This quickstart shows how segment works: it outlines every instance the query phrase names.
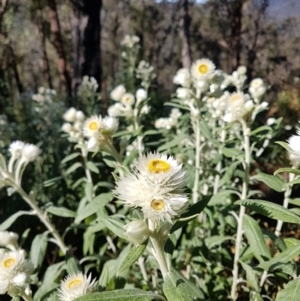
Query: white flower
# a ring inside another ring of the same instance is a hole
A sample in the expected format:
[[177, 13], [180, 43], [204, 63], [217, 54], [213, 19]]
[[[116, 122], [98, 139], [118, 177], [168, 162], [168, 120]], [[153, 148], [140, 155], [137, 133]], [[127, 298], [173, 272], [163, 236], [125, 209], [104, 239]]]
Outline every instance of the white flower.
[[287, 140], [289, 148], [290, 148], [289, 153], [289, 158], [292, 164], [296, 167], [298, 167], [300, 164], [300, 130], [298, 127], [297, 131], [297, 135], [294, 135], [292, 136]]
[[17, 296], [20, 292], [24, 292], [24, 291], [29, 284], [30, 276], [33, 271], [33, 267], [31, 263], [27, 260], [25, 260], [24, 250], [18, 250], [14, 251], [7, 252], [1, 251], [0, 254], [0, 295], [7, 293], [12, 296]]
[[271, 117], [267, 119], [266, 124], [269, 126], [275, 123], [276, 122], [276, 118]]
[[18, 238], [19, 238], [18, 234], [17, 234], [13, 232], [4, 231], [0, 231], [0, 246], [9, 248], [10, 249], [15, 250], [17, 247], [18, 249]]
[[170, 115], [170, 118], [176, 121], [176, 123], [178, 119], [182, 114], [178, 108], [172, 108]]
[[201, 80], [209, 78], [214, 73], [215, 67], [214, 63], [208, 59], [199, 59], [192, 64], [191, 69], [191, 74], [195, 80]]
[[115, 103], [115, 104], [109, 107], [108, 110], [108, 115], [112, 117], [114, 117], [121, 116], [122, 114], [123, 109], [123, 105], [120, 103]]
[[143, 213], [145, 218], [149, 218], [153, 221], [167, 221], [172, 223], [172, 219], [178, 216], [185, 210], [188, 200], [183, 191], [187, 179], [186, 174], [182, 169], [182, 165], [179, 165], [173, 157], [154, 153], [151, 153], [145, 156], [141, 156], [138, 161], [133, 167], [134, 173], [125, 176], [118, 181], [115, 191], [116, 195], [127, 205], [133, 207], [140, 207]]
[[136, 98], [138, 103], [139, 103], [144, 100], [147, 99], [147, 91], [144, 89], [141, 88], [137, 90], [136, 93]]
[[102, 118], [101, 116], [93, 115], [84, 122], [83, 127], [83, 132], [84, 136], [88, 137], [92, 137], [98, 135], [99, 131], [101, 127]]
[[87, 278], [87, 275], [83, 275], [80, 271], [78, 274], [72, 275], [67, 276], [61, 283], [60, 286], [58, 293], [59, 299], [62, 301], [71, 301], [79, 297], [87, 294], [92, 292], [96, 290], [96, 279], [92, 280], [90, 274]]
[[241, 92], [237, 93], [234, 93], [229, 96], [227, 104], [228, 105], [226, 113], [224, 117], [223, 116], [224, 121], [228, 122], [232, 122], [237, 121], [244, 117], [247, 113], [251, 111], [254, 106], [252, 101], [250, 100], [249, 96]]
[[117, 131], [118, 127], [118, 120], [115, 118], [108, 116], [107, 116], [102, 120], [101, 125], [100, 131], [104, 134], [112, 135], [113, 134]]
[[61, 128], [62, 131], [66, 133], [71, 133], [73, 130], [73, 128], [71, 124], [69, 123], [64, 123]]
[[134, 95], [130, 93], [125, 93], [122, 97], [121, 99], [121, 103], [125, 105], [126, 106], [132, 106], [134, 104], [135, 100]]
[[24, 160], [26, 162], [31, 162], [35, 160], [37, 158], [41, 151], [36, 145], [30, 144], [25, 144], [22, 150], [22, 160]]
[[95, 138], [96, 137], [92, 137], [88, 140], [87, 144], [87, 147], [88, 151], [92, 152], [96, 152], [99, 151], [100, 145], [100, 143], [99, 139]]
[[149, 235], [149, 230], [147, 225], [144, 221], [140, 220], [135, 220], [130, 222], [124, 227], [125, 229], [125, 233], [124, 233], [128, 240], [134, 244], [141, 244], [145, 242], [148, 239]]
[[43, 87], [39, 87], [38, 90], [39, 95], [40, 94], [44, 94], [45, 92], [45, 88]]
[[241, 75], [246, 75], [247, 69], [245, 66], [239, 66], [237, 69], [238, 74]]
[[189, 89], [185, 88], [177, 88], [176, 93], [177, 98], [181, 99], [185, 99], [189, 97]]
[[190, 74], [188, 69], [184, 68], [180, 68], [182, 69], [179, 69], [173, 79], [173, 83], [179, 85], [184, 86], [188, 86], [190, 78]]
[[76, 114], [76, 121], [83, 121], [85, 117], [83, 112], [81, 111], [77, 111]]
[[162, 128], [165, 129], [171, 129], [172, 127], [171, 120], [170, 120], [167, 118], [160, 118], [155, 121], [155, 127], [158, 129]]
[[249, 91], [251, 95], [254, 99], [258, 99], [258, 100], [265, 94], [266, 90], [266, 88], [262, 79], [260, 78], [255, 78], [257, 79], [253, 79], [250, 84]]
[[66, 111], [63, 116], [64, 120], [68, 121], [69, 122], [75, 122], [76, 120], [76, 116], [77, 110], [74, 108], [72, 107]]
[[12, 142], [9, 147], [9, 151], [14, 158], [16, 158], [20, 157], [22, 153], [22, 149], [24, 148], [25, 144], [24, 142], [18, 140], [13, 142]]
[[116, 88], [111, 91], [110, 96], [113, 100], [118, 101], [120, 101], [123, 96], [126, 92], [126, 90], [124, 86], [125, 85], [118, 85]]

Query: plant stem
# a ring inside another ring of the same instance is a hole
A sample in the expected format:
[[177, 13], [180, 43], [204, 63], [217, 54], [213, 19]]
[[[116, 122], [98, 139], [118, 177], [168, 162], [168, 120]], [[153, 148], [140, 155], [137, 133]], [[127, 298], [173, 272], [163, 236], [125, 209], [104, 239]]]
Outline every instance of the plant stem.
[[163, 277], [164, 279], [168, 272], [169, 274], [169, 269], [167, 263], [164, 251], [164, 243], [161, 243], [158, 238], [155, 230], [155, 226], [153, 222], [150, 219], [149, 222], [149, 231], [150, 229], [153, 233], [154, 234], [150, 237], [154, 250], [155, 254], [154, 254], [156, 259], [158, 262]]
[[67, 254], [68, 249], [59, 233], [57, 232], [56, 228], [52, 224], [46, 217], [36, 203], [34, 199], [29, 196], [23, 189], [20, 185], [15, 185], [15, 187], [21, 196], [34, 211], [34, 212], [41, 221], [46, 227], [56, 240], [56, 242], [59, 247], [65, 256], [66, 252]]
[[[237, 235], [236, 236], [235, 251], [233, 267], [233, 280], [231, 290], [231, 298], [236, 301], [237, 295], [237, 286], [239, 270], [238, 263], [240, 255], [243, 231], [243, 218], [245, 214], [245, 207], [240, 205], [240, 209], [238, 221]], [[250, 129], [247, 126], [246, 122], [242, 118], [240, 121], [242, 125], [244, 138], [244, 149], [245, 153], [244, 170], [245, 171], [244, 176], [241, 199], [243, 200], [247, 198], [249, 186], [249, 182], [250, 160], [251, 156], [250, 149], [250, 141], [249, 137], [250, 133]]]
[[197, 203], [199, 196], [199, 191], [198, 193], [199, 187], [199, 181], [200, 161], [200, 149], [201, 151], [200, 142], [200, 133], [199, 120], [198, 118], [194, 118], [194, 124], [195, 122], [194, 129], [196, 138], [195, 145], [195, 176], [193, 190], [193, 202], [194, 204]]
[[20, 296], [26, 301], [33, 301], [33, 300], [31, 296], [24, 293], [20, 294]]
[[[292, 191], [292, 185], [290, 185], [290, 181], [291, 182], [294, 180], [295, 176], [295, 174], [293, 174], [289, 173], [289, 177], [288, 182], [286, 185], [286, 189], [284, 195], [283, 207], [286, 208], [288, 208], [289, 203], [289, 199]], [[279, 237], [281, 234], [281, 230], [283, 225], [283, 221], [278, 220], [277, 223], [276, 229], [275, 231], [275, 235]]]

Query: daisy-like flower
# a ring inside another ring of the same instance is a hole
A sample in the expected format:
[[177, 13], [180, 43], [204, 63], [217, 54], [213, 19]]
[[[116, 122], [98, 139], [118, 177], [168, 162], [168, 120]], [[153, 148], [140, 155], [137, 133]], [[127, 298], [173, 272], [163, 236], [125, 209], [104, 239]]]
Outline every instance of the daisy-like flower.
[[192, 64], [191, 69], [191, 74], [195, 80], [201, 80], [209, 78], [213, 74], [215, 70], [215, 66], [213, 62], [208, 59], [199, 59]]
[[10, 249], [15, 250], [17, 247], [18, 249], [18, 238], [19, 238], [18, 234], [17, 234], [13, 232], [4, 231], [0, 231], [0, 246], [9, 248]]
[[298, 167], [300, 164], [300, 128], [298, 128], [297, 131], [297, 135], [294, 135], [290, 137], [287, 141], [288, 145], [290, 149], [288, 152], [289, 156], [289, 158], [293, 166]]
[[23, 292], [28, 288], [30, 280], [30, 276], [33, 271], [33, 267], [30, 261], [26, 260], [23, 250], [19, 250], [15, 251], [5, 252], [2, 250], [0, 253], [0, 294], [4, 294], [7, 293], [11, 296], [16, 296]]
[[24, 160], [26, 162], [32, 162], [37, 159], [37, 158], [41, 151], [36, 145], [32, 144], [25, 144], [22, 150], [22, 160]]
[[84, 122], [83, 127], [83, 132], [84, 136], [89, 137], [93, 137], [97, 135], [101, 127], [102, 119], [102, 117], [101, 116], [93, 115]]
[[12, 157], [16, 158], [20, 157], [22, 153], [22, 149], [24, 148], [25, 144], [24, 142], [20, 141], [15, 141], [11, 143], [9, 147], [9, 152], [11, 153]]
[[266, 87], [264, 84], [263, 80], [260, 78], [256, 78], [251, 81], [249, 89], [249, 92], [254, 99], [260, 100], [265, 93], [266, 91]]
[[123, 96], [126, 92], [126, 90], [124, 86], [125, 85], [119, 85], [111, 91], [110, 96], [113, 100], [118, 101], [120, 101]]
[[121, 99], [121, 103], [125, 105], [126, 106], [132, 106], [134, 104], [135, 100], [134, 95], [130, 93], [125, 93], [122, 97]]
[[96, 290], [96, 279], [91, 280], [91, 275], [87, 276], [88, 275], [83, 275], [80, 271], [78, 274], [72, 275], [67, 276], [61, 283], [58, 293], [59, 299], [62, 301], [71, 301], [79, 297], [87, 294], [92, 292]]
[[77, 110], [74, 108], [72, 107], [66, 111], [63, 116], [64, 120], [69, 121], [67, 122], [72, 122], [76, 121], [76, 116]]
[[180, 68], [182, 69], [179, 69], [173, 79], [173, 83], [185, 87], [189, 85], [190, 75], [189, 70], [185, 68]]
[[234, 93], [230, 95], [227, 102], [228, 108], [227, 106], [227, 111], [223, 118], [225, 122], [232, 122], [240, 120], [242, 118], [248, 113], [252, 110], [253, 106], [254, 106], [252, 101], [250, 100], [249, 95], [247, 95], [241, 92], [237, 92], [239, 93]]
[[141, 156], [133, 169], [135, 173], [126, 175], [117, 182], [115, 192], [119, 199], [122, 200], [125, 205], [132, 207], [141, 207], [144, 217], [154, 221], [167, 221], [171, 224], [173, 219], [181, 214], [186, 208], [188, 200], [186, 195], [183, 191], [186, 183], [186, 174], [182, 169], [182, 165], [179, 165], [173, 157], [154, 153], [151, 153], [145, 156]]

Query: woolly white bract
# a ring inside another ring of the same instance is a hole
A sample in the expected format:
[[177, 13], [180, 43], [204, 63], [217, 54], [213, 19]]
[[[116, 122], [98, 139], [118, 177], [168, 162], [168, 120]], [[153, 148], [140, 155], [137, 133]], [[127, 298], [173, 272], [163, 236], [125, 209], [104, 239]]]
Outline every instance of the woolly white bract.
[[294, 135], [292, 136], [287, 140], [289, 148], [290, 148], [289, 153], [289, 158], [292, 164], [296, 167], [298, 167], [300, 164], [300, 130], [298, 127], [297, 131], [297, 135]]
[[78, 274], [72, 275], [67, 276], [61, 283], [58, 293], [59, 299], [62, 301], [71, 301], [79, 297], [87, 294], [92, 292], [96, 290], [96, 279], [91, 280], [91, 275], [87, 276], [88, 275], [83, 275], [80, 271]]
[[23, 148], [22, 149], [22, 159], [26, 162], [31, 162], [35, 160], [37, 158], [41, 151], [36, 145], [30, 144], [25, 144]]
[[172, 219], [179, 215], [185, 210], [188, 200], [186, 195], [183, 191], [187, 179], [186, 174], [174, 158], [170, 156], [151, 153], [145, 156], [141, 156], [133, 168], [134, 172], [123, 177], [117, 183], [115, 192], [119, 199], [121, 199], [125, 205], [132, 207], [140, 207], [145, 217], [153, 221], [167, 221], [172, 223]]
[[2, 249], [0, 249], [0, 294], [4, 294], [7, 293], [12, 296], [17, 296], [20, 292], [24, 291], [29, 284], [30, 279], [29, 278], [33, 270], [32, 263], [25, 259], [24, 251], [21, 250], [6, 252]]

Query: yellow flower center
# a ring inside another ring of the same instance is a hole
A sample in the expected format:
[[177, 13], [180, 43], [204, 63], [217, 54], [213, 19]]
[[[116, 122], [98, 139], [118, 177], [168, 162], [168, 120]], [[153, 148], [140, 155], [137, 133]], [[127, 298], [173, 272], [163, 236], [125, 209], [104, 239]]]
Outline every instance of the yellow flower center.
[[83, 282], [81, 278], [77, 278], [75, 279], [70, 281], [67, 286], [70, 290], [77, 286], [78, 286]]
[[16, 263], [16, 259], [14, 258], [9, 258], [5, 260], [4, 260], [3, 264], [4, 268], [9, 268], [15, 264]]
[[155, 173], [165, 172], [169, 171], [171, 167], [169, 163], [165, 161], [158, 159], [152, 159], [148, 164], [148, 168], [150, 172]]
[[164, 202], [164, 201], [159, 199], [159, 200], [154, 199], [154, 200], [151, 201], [151, 206], [154, 210], [159, 211], [163, 209], [165, 205]]
[[234, 102], [240, 99], [240, 95], [238, 94], [234, 94], [230, 97], [230, 101], [233, 102]]
[[206, 74], [208, 71], [208, 66], [205, 64], [200, 64], [198, 67], [198, 69], [199, 73], [204, 74]]
[[96, 121], [92, 121], [89, 125], [90, 126], [88, 126], [90, 130], [94, 131], [98, 129], [98, 123]]

